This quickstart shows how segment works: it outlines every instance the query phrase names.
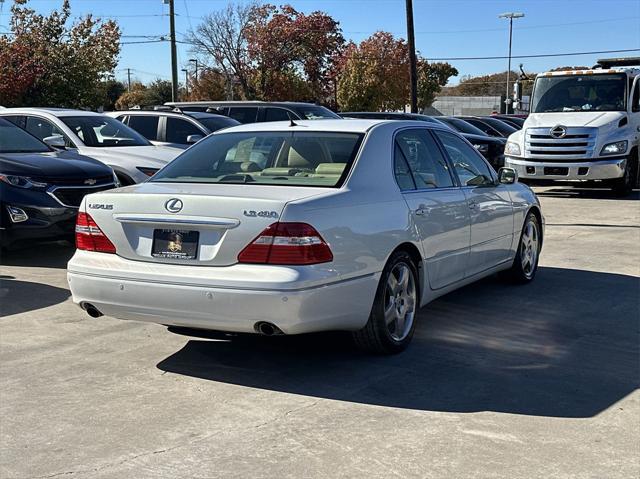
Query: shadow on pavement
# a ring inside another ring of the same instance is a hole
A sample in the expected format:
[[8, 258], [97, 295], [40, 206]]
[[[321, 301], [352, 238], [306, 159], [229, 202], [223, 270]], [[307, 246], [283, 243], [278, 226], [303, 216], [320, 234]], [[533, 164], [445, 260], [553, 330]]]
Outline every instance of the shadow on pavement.
[[630, 195], [623, 197], [616, 196], [611, 190], [605, 189], [584, 188], [576, 187], [555, 187], [544, 190], [540, 190], [534, 186], [534, 189], [537, 195], [543, 197], [570, 198], [596, 199], [601, 200], [617, 200], [619, 201], [640, 200], [640, 190], [634, 190]]
[[556, 268], [541, 268], [534, 284], [521, 287], [506, 285], [495, 279], [488, 279], [445, 296], [422, 309], [413, 343], [404, 353], [391, 357], [372, 357], [354, 351], [346, 335], [328, 334], [269, 338], [212, 333], [207, 336], [218, 340], [189, 340], [184, 348], [160, 362], [157, 367], [164, 371], [215, 381], [315, 397], [392, 407], [451, 412], [493, 411], [527, 415], [562, 417], [591, 417], [613, 405], [638, 387], [640, 374], [638, 327], [640, 320], [640, 279], [632, 276]]
[[75, 252], [75, 245], [65, 241], [53, 242], [46, 242], [26, 241], [18, 246], [12, 245], [12, 249], [8, 251], [3, 251], [0, 255], [0, 265], [10, 266], [29, 267], [66, 268], [68, 262]]
[[8, 277], [0, 277], [0, 317], [3, 317], [40, 309], [63, 302], [70, 296], [70, 292], [66, 289], [56, 287], [48, 285], [11, 279], [7, 279]]

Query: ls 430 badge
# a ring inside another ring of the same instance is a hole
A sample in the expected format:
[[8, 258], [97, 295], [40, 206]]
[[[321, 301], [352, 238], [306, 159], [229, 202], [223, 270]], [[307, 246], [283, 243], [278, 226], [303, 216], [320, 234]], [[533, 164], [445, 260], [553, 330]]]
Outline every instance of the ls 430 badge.
[[248, 210], [244, 210], [243, 215], [249, 217], [255, 217], [274, 218], [278, 218], [279, 214], [275, 211], [260, 211]]

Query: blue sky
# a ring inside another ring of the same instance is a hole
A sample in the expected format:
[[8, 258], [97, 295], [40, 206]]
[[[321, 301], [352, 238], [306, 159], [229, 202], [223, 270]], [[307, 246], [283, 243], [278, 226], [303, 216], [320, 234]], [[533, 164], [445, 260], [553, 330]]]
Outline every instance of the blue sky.
[[[640, 0], [413, 0], [417, 50], [427, 58], [503, 56], [508, 52], [508, 21], [497, 18], [499, 14], [508, 11], [524, 12], [526, 17], [514, 21], [513, 55], [527, 55], [640, 48]], [[346, 38], [360, 41], [377, 30], [386, 30], [404, 38], [406, 34], [404, 0], [292, 0], [288, 2], [302, 12], [325, 11], [339, 21]], [[168, 6], [161, 0], [71, 0], [73, 15], [77, 16], [88, 13], [117, 20], [123, 30], [123, 42], [141, 41], [138, 36], [168, 35]], [[169, 43], [123, 44], [117, 75], [121, 79], [126, 77], [126, 68], [133, 68], [133, 77], [145, 82], [159, 78], [170, 78]], [[229, 0], [175, 0], [177, 13], [176, 26], [178, 38], [201, 22], [201, 17], [226, 5]], [[521, 61], [527, 71], [541, 71], [561, 65], [592, 65], [598, 57], [615, 55], [594, 55], [552, 58], [514, 59], [514, 70]], [[463, 76], [485, 74], [506, 70], [506, 60], [450, 60]], [[63, 0], [30, 0], [31, 7], [45, 13], [61, 4]], [[9, 19], [8, 12], [13, 0], [0, 0], [0, 31], [6, 30]], [[185, 68], [189, 57], [188, 45], [178, 45], [179, 68]], [[639, 51], [618, 56], [640, 56]]]

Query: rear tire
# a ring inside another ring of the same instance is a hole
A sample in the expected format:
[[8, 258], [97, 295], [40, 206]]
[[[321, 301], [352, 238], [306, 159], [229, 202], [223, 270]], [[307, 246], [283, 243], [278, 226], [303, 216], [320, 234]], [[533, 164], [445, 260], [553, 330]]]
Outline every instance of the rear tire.
[[367, 323], [363, 329], [352, 333], [355, 344], [360, 349], [367, 352], [378, 354], [395, 354], [404, 350], [411, 341], [415, 328], [415, 321], [419, 306], [419, 290], [418, 275], [416, 266], [408, 253], [404, 251], [396, 251], [389, 259], [382, 273], [371, 312]]
[[541, 250], [541, 231], [539, 222], [537, 216], [531, 211], [525, 220], [518, 245], [518, 249], [511, 268], [505, 272], [504, 276], [511, 282], [517, 284], [525, 284], [531, 282], [535, 277], [538, 267], [540, 248]]
[[627, 158], [627, 163], [623, 177], [613, 180], [611, 188], [614, 195], [618, 197], [624, 197], [632, 193], [633, 188], [635, 187], [638, 180], [638, 157], [637, 153], [631, 153]]

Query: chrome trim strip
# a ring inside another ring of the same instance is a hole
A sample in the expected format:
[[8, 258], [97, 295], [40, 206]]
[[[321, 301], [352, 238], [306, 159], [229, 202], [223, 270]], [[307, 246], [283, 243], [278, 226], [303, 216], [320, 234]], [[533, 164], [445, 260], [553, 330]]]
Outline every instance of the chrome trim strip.
[[201, 226], [215, 228], [231, 229], [237, 227], [241, 221], [234, 219], [197, 217], [170, 217], [154, 215], [136, 215], [116, 214], [112, 217], [120, 223], [143, 224], [154, 223], [178, 225], [184, 225]]
[[110, 183], [105, 183], [98, 185], [90, 185], [66, 186], [62, 185], [54, 186], [49, 187], [45, 192], [52, 197], [56, 202], [63, 206], [67, 208], [71, 208], [78, 209], [80, 206], [74, 206], [65, 204], [59, 199], [55, 196], [54, 192], [60, 189], [92, 189], [103, 188], [107, 187], [116, 188], [114, 181]]

